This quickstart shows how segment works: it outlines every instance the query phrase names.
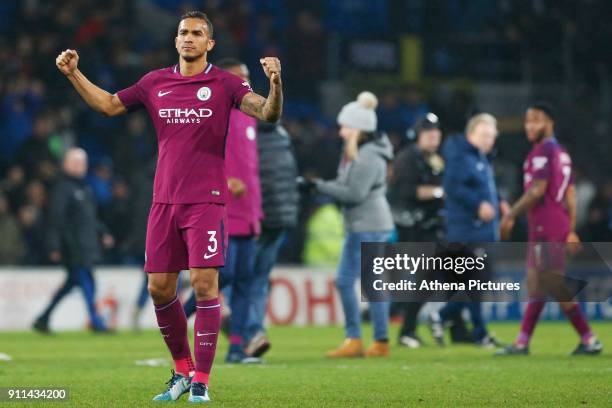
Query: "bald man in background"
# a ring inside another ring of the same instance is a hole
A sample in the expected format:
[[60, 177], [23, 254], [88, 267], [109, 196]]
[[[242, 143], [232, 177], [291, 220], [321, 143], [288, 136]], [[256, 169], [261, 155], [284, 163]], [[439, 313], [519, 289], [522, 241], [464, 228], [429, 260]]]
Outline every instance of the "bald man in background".
[[97, 218], [97, 209], [93, 191], [85, 182], [88, 166], [87, 152], [79, 148], [71, 148], [65, 154], [62, 166], [63, 173], [53, 188], [49, 210], [49, 222], [46, 240], [50, 259], [55, 263], [61, 263], [66, 268], [67, 274], [65, 282], [57, 291], [46, 309], [34, 322], [33, 329], [43, 333], [50, 333], [49, 322], [52, 312], [62, 299], [76, 286], [81, 287], [85, 300], [92, 330], [96, 332], [107, 332], [108, 328], [97, 312], [95, 302], [95, 283], [92, 272], [95, 263], [100, 260], [101, 252], [100, 243], [109, 248], [115, 243], [106, 228]]

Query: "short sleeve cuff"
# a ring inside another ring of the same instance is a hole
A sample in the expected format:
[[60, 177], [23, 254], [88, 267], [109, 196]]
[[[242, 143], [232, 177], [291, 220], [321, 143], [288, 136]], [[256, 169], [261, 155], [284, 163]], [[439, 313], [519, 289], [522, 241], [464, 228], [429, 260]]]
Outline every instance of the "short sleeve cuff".
[[236, 108], [240, 108], [241, 103], [245, 95], [253, 91], [251, 91], [250, 87], [241, 87], [237, 92], [235, 96], [235, 106]]
[[119, 91], [116, 94], [122, 103], [128, 111], [135, 110], [143, 106], [140, 100], [140, 96], [138, 92], [137, 85], [133, 85], [129, 87]]

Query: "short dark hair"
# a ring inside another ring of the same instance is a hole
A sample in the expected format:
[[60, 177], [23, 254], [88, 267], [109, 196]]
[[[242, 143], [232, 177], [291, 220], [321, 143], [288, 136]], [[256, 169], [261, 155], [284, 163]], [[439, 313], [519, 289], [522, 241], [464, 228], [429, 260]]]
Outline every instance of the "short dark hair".
[[548, 116], [550, 120], [554, 122], [556, 118], [556, 113], [555, 109], [552, 104], [546, 101], [539, 101], [533, 103], [529, 105], [528, 109], [535, 109], [543, 112]]
[[229, 68], [244, 65], [244, 63], [237, 59], [235, 58], [229, 57], [227, 58], [223, 58], [216, 62], [216, 65], [220, 68], [225, 70]]
[[194, 18], [204, 20], [208, 28], [210, 38], [213, 38], [213, 26], [211, 21], [205, 13], [198, 11], [193, 10], [195, 11], [189, 11], [185, 13], [181, 16], [180, 21], [182, 21], [185, 19], [190, 18]]

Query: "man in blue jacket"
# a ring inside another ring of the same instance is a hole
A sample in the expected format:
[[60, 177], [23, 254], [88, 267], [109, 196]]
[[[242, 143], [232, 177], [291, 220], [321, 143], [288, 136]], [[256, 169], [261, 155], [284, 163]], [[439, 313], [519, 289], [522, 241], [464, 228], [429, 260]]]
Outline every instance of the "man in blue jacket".
[[[442, 150], [446, 165], [443, 181], [444, 190], [446, 194], [445, 206], [446, 216], [446, 241], [451, 242], [470, 243], [499, 241], [500, 205], [491, 162], [488, 156], [494, 146], [497, 135], [497, 120], [490, 114], [482, 113], [471, 118], [466, 127], [465, 137], [461, 135], [449, 139]], [[443, 345], [443, 323], [458, 315], [465, 306], [469, 309], [473, 326], [473, 338], [475, 342], [488, 347], [496, 346], [495, 339], [488, 334], [481, 310], [480, 302], [472, 301], [470, 302], [448, 302], [441, 310], [430, 315], [429, 321], [433, 336], [439, 344]]]

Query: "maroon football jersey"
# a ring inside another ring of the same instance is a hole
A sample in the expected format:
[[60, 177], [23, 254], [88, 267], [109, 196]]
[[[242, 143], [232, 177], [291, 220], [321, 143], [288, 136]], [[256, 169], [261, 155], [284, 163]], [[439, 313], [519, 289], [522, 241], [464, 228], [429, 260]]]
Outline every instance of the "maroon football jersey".
[[544, 197], [529, 210], [528, 214], [529, 232], [531, 237], [537, 236], [542, 238], [549, 237], [563, 237], [569, 232], [570, 224], [569, 214], [565, 204], [565, 194], [569, 186], [573, 183], [571, 158], [565, 149], [559, 144], [555, 138], [551, 138], [534, 146], [530, 152], [524, 164], [524, 185], [525, 191], [530, 188], [534, 179], [547, 180], [547, 187]]
[[250, 85], [237, 76], [227, 72], [209, 63], [204, 71], [197, 75], [188, 77], [181, 75], [178, 65], [150, 72], [144, 76], [135, 84], [116, 93], [128, 111], [144, 107], [153, 121], [158, 140], [158, 159], [154, 185], [153, 202], [172, 204], [187, 204], [211, 202], [225, 204], [228, 195], [225, 171], [225, 142], [230, 114], [233, 107], [239, 107], [244, 95], [251, 91]]

